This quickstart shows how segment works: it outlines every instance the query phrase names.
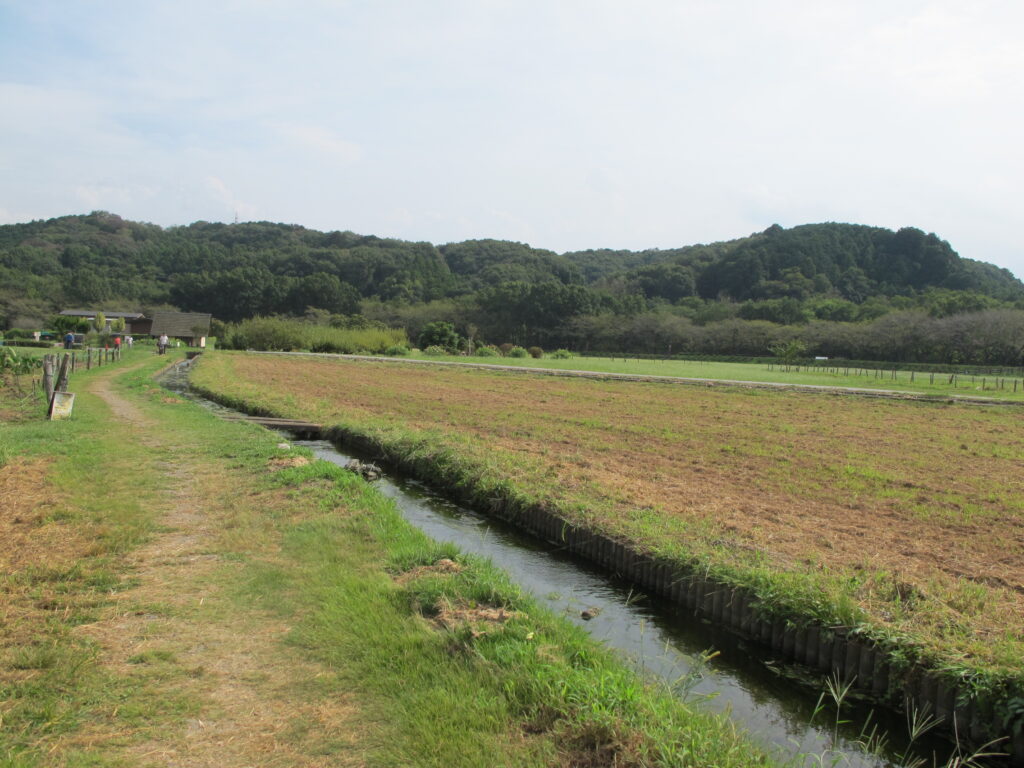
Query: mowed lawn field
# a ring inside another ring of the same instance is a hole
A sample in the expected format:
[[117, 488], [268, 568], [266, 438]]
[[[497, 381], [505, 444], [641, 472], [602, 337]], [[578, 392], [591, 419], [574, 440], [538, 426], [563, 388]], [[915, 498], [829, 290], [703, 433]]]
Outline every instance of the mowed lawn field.
[[895, 638], [941, 665], [980, 675], [1019, 675], [1024, 649], [1024, 412], [1014, 408], [880, 400], [847, 395], [565, 378], [475, 369], [217, 352], [204, 356], [192, 379], [199, 386], [279, 414], [339, 425], [411, 451], [442, 452], [473, 468], [482, 484], [507, 483], [524, 496], [554, 507], [573, 520], [635, 542], [639, 548], [698, 566], [728, 581], [754, 587], [766, 599], [818, 620], [856, 626], [877, 637]]
[[800, 366], [787, 367], [779, 363], [771, 365], [752, 363], [597, 357], [543, 358], [481, 357], [435, 357], [420, 353], [412, 355], [415, 359], [424, 360], [576, 371], [587, 371], [635, 376], [657, 376], [781, 385], [882, 390], [934, 397], [979, 398], [1024, 402], [1024, 379], [1020, 377], [1021, 369], [998, 369], [1000, 374], [959, 374], [880, 370], [840, 366], [833, 368], [826, 362], [814, 367]]

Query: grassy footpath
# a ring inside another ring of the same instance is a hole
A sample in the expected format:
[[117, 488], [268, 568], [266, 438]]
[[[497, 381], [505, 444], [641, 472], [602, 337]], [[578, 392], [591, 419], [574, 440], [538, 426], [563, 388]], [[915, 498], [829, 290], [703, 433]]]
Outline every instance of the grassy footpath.
[[251, 425], [224, 422], [152, 385], [150, 375], [168, 360], [140, 354], [117, 365], [76, 375], [71, 389], [79, 392], [72, 421], [41, 422], [39, 404], [7, 402], [0, 430], [0, 525], [16, 546], [0, 564], [0, 767], [160, 765], [187, 757], [190, 765], [374, 765], [474, 766], [487, 765], [764, 765], [768, 762], [723, 720], [692, 711], [666, 692], [646, 685], [583, 633], [526, 598], [489, 564], [433, 542], [403, 522], [395, 508], [369, 485], [332, 465], [278, 446], [279, 439]]
[[805, 367], [787, 371], [780, 365], [769, 367], [763, 364], [670, 360], [580, 357], [565, 359], [550, 358], [440, 357], [416, 354], [413, 359], [560, 370], [574, 370], [643, 376], [660, 376], [727, 381], [734, 381], [898, 391], [938, 397], [983, 397], [1014, 402], [1024, 402], [1024, 381], [1018, 378], [1015, 392], [1013, 378], [1003, 377], [960, 375], [952, 383], [950, 374], [936, 373], [932, 381], [928, 373], [901, 371], [893, 379], [891, 371], [863, 371], [858, 376], [857, 369], [840, 368], [834, 373], [828, 370], [809, 370]]

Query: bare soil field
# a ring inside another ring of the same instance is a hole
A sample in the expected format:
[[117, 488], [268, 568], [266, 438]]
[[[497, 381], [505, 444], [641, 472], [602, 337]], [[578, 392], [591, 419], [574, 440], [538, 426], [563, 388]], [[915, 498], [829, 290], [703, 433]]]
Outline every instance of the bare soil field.
[[199, 384], [259, 404], [282, 415], [356, 427], [364, 431], [424, 433], [486, 469], [503, 472], [518, 485], [601, 530], [627, 537], [650, 550], [717, 566], [787, 574], [814, 585], [834, 606], [845, 602], [871, 625], [915, 638], [943, 655], [1012, 670], [1024, 654], [1024, 413], [1007, 409], [879, 400], [848, 396], [590, 380], [363, 362], [218, 354], [205, 359], [195, 375]]

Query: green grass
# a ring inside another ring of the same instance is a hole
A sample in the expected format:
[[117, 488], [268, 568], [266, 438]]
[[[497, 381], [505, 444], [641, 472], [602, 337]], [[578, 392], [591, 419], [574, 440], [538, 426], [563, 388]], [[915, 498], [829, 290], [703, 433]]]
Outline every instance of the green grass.
[[[955, 386], [950, 383], [950, 374], [934, 374], [934, 383], [930, 383], [929, 374], [914, 372], [912, 382], [910, 371], [897, 371], [895, 380], [891, 371], [863, 371], [841, 368], [836, 372], [803, 368], [786, 371], [779, 364], [771, 367], [761, 364], [619, 358], [575, 357], [571, 359], [491, 357], [459, 357], [442, 357], [441, 361], [558, 370], [572, 370], [644, 376], [662, 376], [711, 380], [853, 388], [876, 390], [897, 390], [914, 394], [937, 396], [985, 397], [1017, 402], [1024, 401], [1024, 380], [1016, 378], [1017, 392], [1012, 391], [1015, 379], [999, 377], [1004, 389], [996, 389], [997, 378], [989, 376], [957, 376]], [[405, 359], [436, 361], [440, 359], [416, 353]]]
[[[306, 755], [350, 757], [374, 766], [542, 766], [581, 763], [593, 757], [620, 765], [765, 765], [769, 763], [725, 718], [694, 712], [664, 689], [651, 686], [579, 630], [530, 600], [488, 563], [432, 541], [404, 522], [395, 506], [366, 483], [324, 461], [271, 473], [268, 461], [297, 454], [277, 447], [280, 438], [252, 425], [222, 422], [197, 406], [168, 398], [148, 377], [169, 359], [150, 357], [138, 369], [121, 375], [118, 384], [154, 421], [143, 437], [111, 419], [96, 398], [82, 394], [70, 421], [3, 424], [0, 437], [16, 457], [48, 457], [54, 462], [47, 476], [59, 504], [60, 525], [87, 533], [94, 546], [72, 563], [57, 563], [3, 576], [0, 597], [54, 606], [45, 620], [24, 617], [18, 634], [0, 634], [3, 665], [18, 672], [0, 677], [0, 766], [101, 766], [122, 764], [118, 749], [184, 731], [186, 719], [202, 716], [205, 704], [187, 682], [202, 679], [204, 672], [181, 663], [178, 648], [158, 642], [129, 656], [130, 676], [113, 676], [103, 662], [103, 651], [72, 629], [109, 613], [118, 592], [132, 585], [124, 555], [161, 530], [154, 519], [172, 487], [160, 469], [186, 453], [200, 471], [188, 480], [201, 495], [210, 530], [208, 548], [224, 562], [201, 592], [232, 596], [210, 607], [209, 620], [243, 619], [256, 628], [270, 616], [291, 628], [281, 640], [275, 665], [315, 664], [318, 673], [302, 673], [276, 694], [299, 705], [345, 703], [354, 709], [355, 741], [326, 733], [307, 715], [297, 714], [280, 736]], [[501, 607], [513, 613], [509, 621], [439, 625], [433, 620], [446, 608]], [[442, 557], [454, 559], [463, 566], [457, 574], [408, 577], [410, 571]], [[116, 608], [165, 615], [182, 609], [128, 602]], [[97, 730], [105, 736], [93, 747], [83, 735]]]
[[[340, 671], [344, 684], [368, 690], [383, 707], [376, 716], [393, 720], [396, 740], [380, 748], [382, 764], [404, 764], [418, 753], [420, 765], [548, 765], [569, 755], [616, 754], [623, 765], [753, 765], [766, 763], [725, 720], [690, 710], [666, 692], [651, 688], [578, 629], [541, 608], [485, 561], [460, 554], [453, 546], [436, 544], [403, 521], [393, 503], [333, 464], [320, 463], [279, 473], [275, 481], [285, 486], [309, 485], [311, 494], [329, 498], [340, 490], [350, 514], [340, 517], [329, 513], [294, 526], [286, 534], [287, 552], [304, 567], [292, 577], [276, 569], [253, 567], [242, 594], [273, 607], [298, 601], [307, 615], [289, 639]], [[507, 623], [467, 623], [439, 630], [428, 619], [450, 606], [504, 608], [514, 616]], [[407, 582], [395, 578], [419, 566], [427, 566], [448, 557], [463, 565], [457, 574], [428, 574]], [[533, 736], [522, 749], [507, 752], [516, 738], [508, 723], [517, 723]]]

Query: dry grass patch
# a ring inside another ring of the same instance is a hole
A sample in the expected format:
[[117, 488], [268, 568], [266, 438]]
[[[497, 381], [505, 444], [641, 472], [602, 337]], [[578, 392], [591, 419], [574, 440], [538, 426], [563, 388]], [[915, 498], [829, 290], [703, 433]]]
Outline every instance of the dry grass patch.
[[442, 575], [459, 573], [463, 570], [463, 566], [456, 562], [448, 558], [442, 558], [432, 565], [418, 566], [402, 573], [398, 574], [395, 578], [395, 582], [400, 585], [405, 585], [412, 581], [431, 575]]
[[278, 457], [274, 457], [269, 460], [268, 465], [274, 470], [278, 470], [290, 467], [295, 467], [304, 466], [310, 463], [310, 459], [304, 456], [297, 456]]
[[445, 603], [438, 607], [436, 613], [429, 618], [435, 626], [445, 630], [452, 631], [463, 628], [468, 628], [473, 638], [477, 638], [513, 619], [522, 618], [524, 614], [520, 612], [501, 607], [481, 605], [453, 604]]
[[95, 543], [82, 526], [48, 520], [49, 516], [59, 505], [59, 499], [45, 479], [52, 465], [50, 460], [16, 458], [0, 469], [0, 618], [0, 648], [7, 657], [7, 664], [0, 665], [0, 680], [24, 679], [35, 675], [33, 671], [19, 670], [10, 656], [9, 649], [44, 642], [46, 633], [39, 631], [48, 619], [55, 616], [65, 621], [75, 612], [92, 610], [96, 600], [61, 588], [63, 579], [76, 579], [75, 564], [94, 549]]
[[80, 529], [47, 519], [59, 507], [60, 501], [46, 479], [52, 464], [52, 460], [15, 458], [0, 469], [0, 543], [0, 573], [10, 574], [32, 567], [54, 568], [73, 561], [90, 549], [89, 539]]

